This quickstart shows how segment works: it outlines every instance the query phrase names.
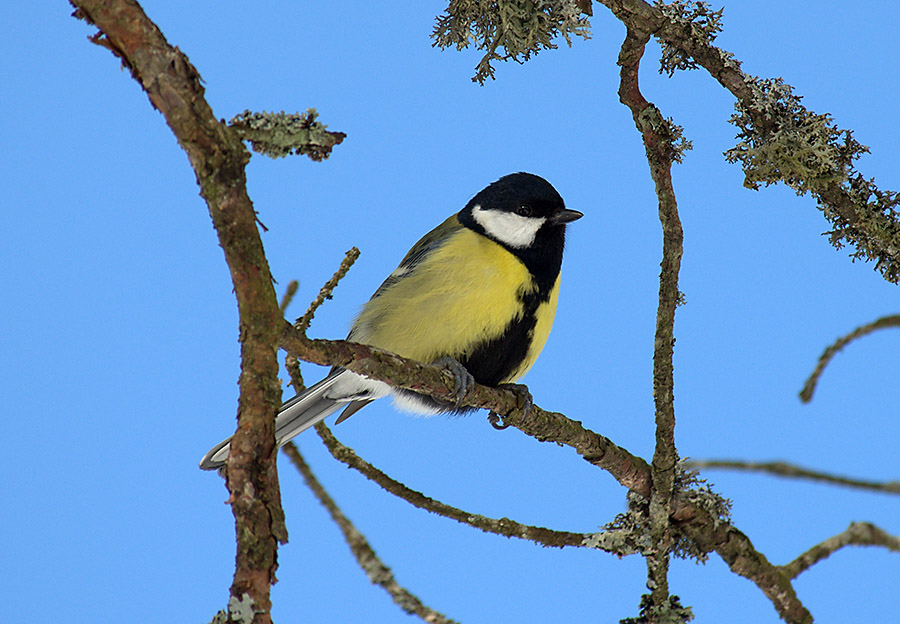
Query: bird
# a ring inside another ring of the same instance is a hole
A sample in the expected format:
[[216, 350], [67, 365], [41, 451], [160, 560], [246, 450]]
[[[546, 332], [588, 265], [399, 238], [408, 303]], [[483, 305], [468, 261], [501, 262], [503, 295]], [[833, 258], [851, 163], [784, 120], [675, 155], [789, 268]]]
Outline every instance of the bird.
[[[584, 213], [566, 208], [562, 197], [548, 181], [535, 174], [520, 172], [503, 176], [473, 196], [464, 207], [419, 240], [361, 309], [346, 339], [384, 349], [404, 357], [447, 368], [456, 380], [455, 401], [444, 401], [409, 390], [394, 388], [341, 367], [334, 367], [325, 378], [283, 404], [276, 419], [275, 435], [278, 446], [342, 408], [338, 424], [376, 399], [390, 395], [399, 409], [423, 414], [462, 413], [476, 409], [459, 404], [472, 383], [528, 391], [514, 383], [533, 366], [550, 333], [557, 307], [566, 225], [582, 217]], [[206, 471], [222, 467], [228, 457], [231, 437], [212, 448], [201, 460], [200, 467]]]

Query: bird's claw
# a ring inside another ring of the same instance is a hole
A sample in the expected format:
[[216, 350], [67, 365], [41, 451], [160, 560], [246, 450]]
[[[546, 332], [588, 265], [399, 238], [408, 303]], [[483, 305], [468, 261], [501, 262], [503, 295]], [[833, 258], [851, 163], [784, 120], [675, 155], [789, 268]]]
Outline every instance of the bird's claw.
[[488, 415], [488, 420], [490, 425], [494, 428], [498, 430], [503, 430], [509, 427], [510, 425], [506, 423], [501, 422], [501, 417], [495, 412], [491, 411]]
[[451, 357], [442, 357], [431, 364], [445, 369], [453, 375], [455, 384], [453, 391], [453, 406], [455, 410], [460, 408], [465, 397], [475, 384], [474, 376], [458, 361]]

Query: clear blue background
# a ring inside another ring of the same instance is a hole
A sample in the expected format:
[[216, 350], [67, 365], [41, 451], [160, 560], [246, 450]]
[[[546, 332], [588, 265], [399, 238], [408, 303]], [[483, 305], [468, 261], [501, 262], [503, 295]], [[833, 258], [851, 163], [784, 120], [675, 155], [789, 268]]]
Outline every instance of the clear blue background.
[[[10, 2], [0, 27], [4, 242], [0, 250], [0, 356], [3, 427], [0, 580], [9, 599], [5, 612], [16, 622], [207, 622], [227, 601], [234, 560], [233, 521], [222, 480], [195, 467], [205, 449], [233, 431], [239, 369], [236, 308], [228, 272], [186, 157], [139, 87], [108, 51], [86, 41], [93, 29], [71, 18], [67, 2]], [[469, 81], [479, 54], [432, 49], [429, 34], [443, 3], [178, 2], [147, 0], [144, 10], [201, 71], [214, 112], [223, 119], [250, 110], [319, 110], [326, 124], [349, 135], [329, 161], [251, 159], [247, 176], [279, 294], [291, 278], [302, 284], [289, 316], [298, 317], [353, 244], [363, 255], [312, 324], [311, 335], [340, 339], [358, 308], [413, 243], [491, 180], [521, 169], [545, 176], [584, 217], [570, 228], [559, 314], [548, 346], [527, 380], [539, 406], [564, 412], [637, 454], [652, 455], [651, 361], [661, 238], [652, 183], [630, 112], [618, 102], [616, 57], [625, 28], [597, 3], [592, 40], [498, 67], [497, 80], [481, 87]], [[900, 332], [887, 329], [849, 346], [826, 370], [813, 405], [801, 405], [796, 395], [826, 345], [857, 326], [898, 310], [898, 289], [820, 236], [830, 228], [812, 201], [781, 187], [744, 190], [741, 171], [721, 156], [733, 143], [732, 98], [702, 70], [660, 78], [652, 43], [642, 70], [642, 92], [682, 126], [695, 147], [673, 174], [686, 236], [675, 363], [678, 448], [684, 456], [790, 460], [809, 467], [881, 481], [900, 477], [897, 460]], [[409, 507], [332, 460], [312, 432], [298, 440], [316, 474], [404, 585], [433, 607], [465, 623], [584, 621], [611, 622], [636, 614], [645, 579], [644, 561], [580, 549], [555, 550], [489, 535]], [[458, 419], [408, 417], [385, 405], [373, 405], [335, 430], [340, 439], [406, 485], [472, 512], [574, 531], [593, 531], [624, 509], [625, 490], [568, 449], [539, 443], [514, 430], [495, 432], [480, 414]], [[890, 0], [846, 2], [752, 1], [728, 2], [720, 45], [736, 54], [750, 74], [784, 77], [816, 112], [829, 112], [873, 151], [858, 166], [883, 188], [900, 188], [896, 38], [900, 12]], [[405, 616], [358, 570], [337, 530], [284, 459], [280, 482], [291, 541], [280, 550], [274, 613], [276, 622], [404, 622]], [[900, 498], [750, 474], [709, 472], [718, 490], [734, 500], [734, 522], [772, 562], [783, 563], [857, 520], [900, 534]], [[795, 588], [820, 623], [880, 621], [896, 610], [900, 555], [875, 548], [847, 548], [801, 576]], [[707, 565], [674, 561], [671, 586], [700, 622], [776, 622], [769, 600], [713, 555]]]

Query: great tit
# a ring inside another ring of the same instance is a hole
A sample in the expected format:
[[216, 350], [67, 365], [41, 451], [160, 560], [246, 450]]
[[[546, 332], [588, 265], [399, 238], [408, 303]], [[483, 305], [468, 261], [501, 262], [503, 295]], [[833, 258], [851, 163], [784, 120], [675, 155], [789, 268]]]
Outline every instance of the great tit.
[[[494, 386], [515, 382], [531, 368], [548, 338], [556, 311], [566, 224], [583, 216], [581, 212], [565, 208], [564, 201], [551, 184], [537, 175], [521, 172], [504, 176], [475, 195], [465, 207], [419, 240], [361, 310], [348, 336], [348, 340], [378, 347], [418, 361], [444, 365], [455, 374], [463, 395], [468, 382]], [[395, 388], [336, 366], [327, 377], [283, 404], [276, 421], [276, 441], [279, 446], [343, 407], [339, 423], [372, 401], [390, 394], [399, 408], [426, 414], [472, 410], [407, 390]], [[202, 469], [216, 469], [224, 464], [230, 449], [230, 437], [209, 451], [199, 464]]]

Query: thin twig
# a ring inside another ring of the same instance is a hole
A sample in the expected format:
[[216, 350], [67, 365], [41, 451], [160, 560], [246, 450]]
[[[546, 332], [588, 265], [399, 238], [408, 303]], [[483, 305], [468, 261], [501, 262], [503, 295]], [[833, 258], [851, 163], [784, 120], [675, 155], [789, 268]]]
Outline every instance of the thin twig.
[[340, 529], [353, 555], [372, 583], [381, 586], [391, 597], [394, 602], [406, 613], [420, 617], [425, 622], [436, 624], [457, 624], [455, 621], [424, 605], [420, 599], [398, 584], [391, 570], [381, 561], [364, 536], [343, 513], [314, 475], [294, 444], [290, 442], [283, 447], [284, 451], [301, 474], [306, 484], [320, 502], [324, 506]]
[[288, 306], [289, 306], [298, 290], [299, 286], [299, 282], [296, 280], [291, 280], [288, 284], [279, 304], [279, 308], [283, 316], [284, 315]]
[[360, 252], [357, 247], [353, 247], [345, 253], [345, 257], [339, 268], [332, 277], [327, 281], [302, 317], [295, 322], [295, 327], [300, 331], [305, 333], [309, 326], [317, 309], [323, 304], [326, 299], [330, 299], [332, 292], [339, 282], [346, 274], [359, 256]]
[[900, 537], [891, 535], [883, 530], [869, 523], [860, 523], [854, 522], [844, 531], [814, 546], [791, 562], [782, 567], [785, 573], [792, 579], [841, 548], [848, 545], [867, 546], [882, 546], [893, 552], [900, 552]]
[[779, 476], [812, 480], [862, 489], [894, 494], [900, 494], [900, 481], [878, 482], [850, 478], [812, 470], [781, 461], [767, 462], [760, 462], [711, 459], [713, 460], [690, 460], [685, 463], [686, 467], [698, 469], [728, 469], [767, 473]]
[[[298, 359], [295, 355], [287, 354], [285, 358], [285, 368], [289, 376], [291, 385], [296, 394], [300, 393], [306, 388], [302, 375]], [[288, 285], [280, 303], [280, 309], [283, 316], [298, 290], [299, 284], [298, 280], [291, 280]]]
[[357, 455], [352, 449], [342, 444], [324, 423], [318, 423], [315, 428], [326, 447], [334, 458], [352, 468], [379, 485], [387, 491], [419, 508], [460, 522], [489, 533], [529, 540], [544, 546], [560, 547], [567, 546], [586, 546], [585, 542], [594, 535], [553, 530], [545, 528], [521, 524], [507, 518], [495, 519], [464, 511], [428, 497], [395, 480]]
[[806, 404], [812, 400], [819, 378], [826, 367], [835, 355], [851, 342], [877, 330], [892, 327], [900, 327], [900, 315], [888, 315], [872, 322], [861, 326], [840, 338], [827, 348], [820, 357], [818, 363], [799, 394], [802, 401]]

